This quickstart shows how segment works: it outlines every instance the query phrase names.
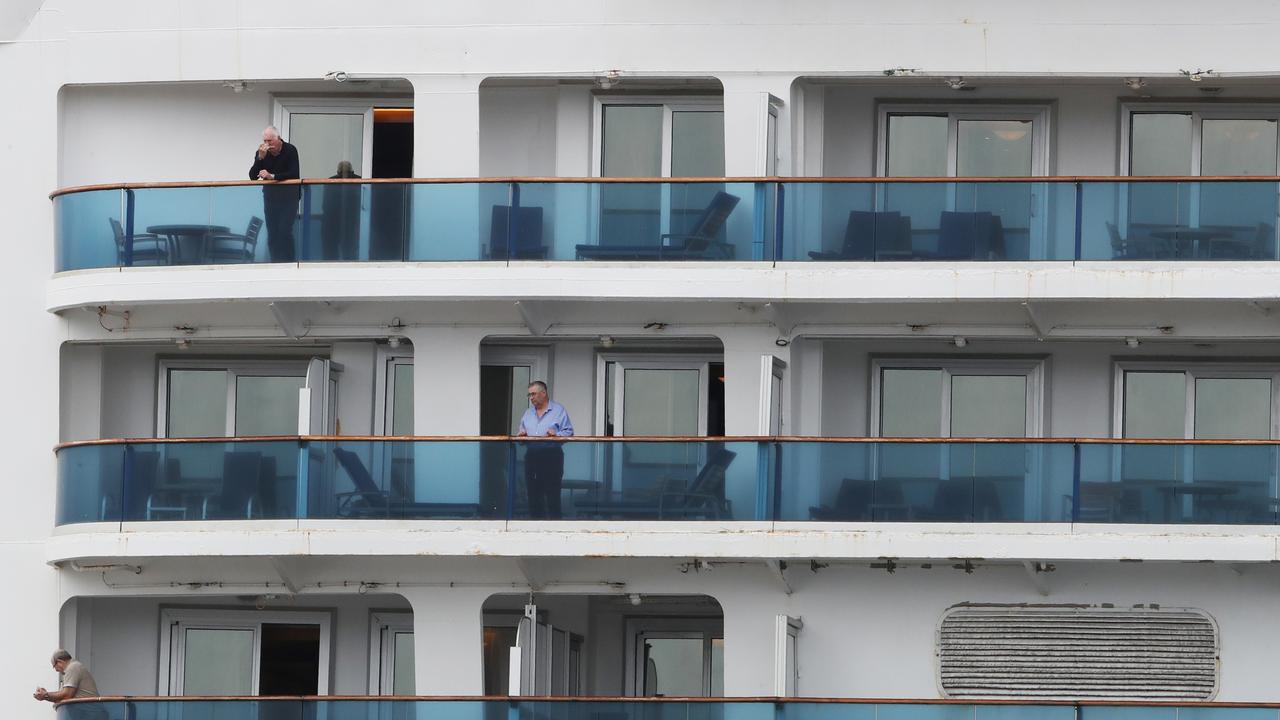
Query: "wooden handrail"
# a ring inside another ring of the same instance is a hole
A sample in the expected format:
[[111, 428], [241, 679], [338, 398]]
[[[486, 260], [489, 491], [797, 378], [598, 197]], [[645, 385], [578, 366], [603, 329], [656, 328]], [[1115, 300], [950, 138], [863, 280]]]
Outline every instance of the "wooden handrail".
[[505, 703], [542, 702], [615, 703], [746, 703], [882, 705], [1053, 706], [1132, 707], [1136, 706], [1216, 708], [1280, 708], [1280, 703], [1266, 702], [1164, 701], [1015, 699], [956, 699], [934, 698], [920, 699], [880, 698], [784, 697], [760, 696], [738, 697], [647, 697], [593, 696], [420, 696], [386, 695], [382, 696], [329, 695], [325, 696], [108, 696], [68, 699], [58, 705], [109, 702], [288, 701], [317, 702], [327, 701], [420, 702], [482, 702]]
[[267, 442], [559, 442], [567, 443], [584, 442], [637, 443], [687, 442], [692, 443], [769, 442], [827, 444], [1033, 444], [1037, 445], [1060, 444], [1236, 446], [1280, 446], [1280, 439], [1166, 439], [1070, 437], [1022, 438], [986, 437], [982, 438], [932, 437], [927, 438], [865, 437], [753, 436], [626, 436], [521, 437], [517, 436], [386, 436], [352, 435], [283, 435], [279, 436], [174, 438], [114, 438], [63, 442], [54, 446], [54, 452], [67, 448], [98, 445], [144, 444], [189, 444]]
[[1049, 183], [1100, 182], [1130, 183], [1223, 182], [1280, 182], [1280, 176], [1058, 176], [980, 177], [786, 177], [779, 176], [691, 177], [558, 177], [531, 176], [527, 177], [415, 178], [379, 178], [367, 179], [311, 178], [273, 182], [249, 180], [207, 181], [132, 182], [82, 185], [57, 189], [49, 194], [50, 199], [69, 194], [93, 191], [140, 189], [221, 187], [282, 185], [375, 184], [500, 184], [507, 183], [580, 184], [686, 184], [729, 183], [842, 184], [886, 183], [899, 184], [960, 183]]

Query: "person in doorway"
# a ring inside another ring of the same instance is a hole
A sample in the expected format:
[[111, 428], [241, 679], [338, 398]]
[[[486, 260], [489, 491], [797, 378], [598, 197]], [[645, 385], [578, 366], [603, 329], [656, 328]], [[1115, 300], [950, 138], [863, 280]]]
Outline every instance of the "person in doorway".
[[[293, 227], [296, 218], [301, 191], [301, 185], [265, 185], [263, 189], [265, 223], [268, 235], [268, 245], [272, 262], [294, 262], [296, 258]], [[296, 147], [284, 141], [275, 127], [266, 127], [262, 134], [262, 142], [259, 146], [249, 172], [250, 179], [275, 183], [286, 180], [295, 180], [300, 178], [299, 156]]]
[[[321, 236], [325, 260], [356, 260], [359, 238], [361, 191], [361, 184], [336, 183], [323, 185]], [[329, 179], [360, 179], [349, 161], [343, 160], [338, 163], [336, 173]]]
[[59, 649], [53, 653], [51, 660], [52, 666], [59, 675], [59, 690], [51, 691], [39, 686], [33, 695], [36, 700], [57, 703], [74, 698], [98, 697], [99, 693], [95, 680], [83, 664], [73, 659], [70, 653], [63, 649]]
[[[525, 477], [530, 516], [539, 519], [561, 519], [561, 485], [563, 477], [564, 455], [561, 442], [528, 442], [525, 458]], [[528, 397], [530, 405], [521, 418], [518, 437], [573, 437], [574, 430], [568, 414], [563, 406], [549, 399], [547, 384], [537, 379], [528, 385]]]

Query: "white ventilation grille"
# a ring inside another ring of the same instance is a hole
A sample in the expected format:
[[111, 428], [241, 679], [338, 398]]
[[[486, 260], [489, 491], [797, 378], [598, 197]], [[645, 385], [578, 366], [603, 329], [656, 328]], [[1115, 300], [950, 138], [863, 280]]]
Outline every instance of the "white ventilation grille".
[[964, 606], [950, 608], [940, 623], [938, 642], [940, 685], [945, 697], [1078, 699], [1097, 698], [1207, 700], [1216, 694], [1219, 644], [1216, 623], [1202, 611], [1187, 609], [1121, 609], [1084, 607]]

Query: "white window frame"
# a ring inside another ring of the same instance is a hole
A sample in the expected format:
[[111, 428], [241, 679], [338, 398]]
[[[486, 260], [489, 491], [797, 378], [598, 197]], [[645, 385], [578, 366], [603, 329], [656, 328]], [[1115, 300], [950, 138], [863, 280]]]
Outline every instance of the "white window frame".
[[1048, 176], [1053, 170], [1052, 143], [1051, 106], [1046, 104], [1004, 104], [940, 103], [936, 104], [884, 103], [877, 107], [877, 148], [876, 171], [878, 177], [887, 177], [888, 133], [889, 116], [894, 115], [919, 115], [946, 116], [948, 120], [947, 177], [955, 177], [957, 172], [958, 122], [964, 120], [1003, 120], [1028, 121], [1032, 123], [1032, 177]]
[[628, 697], [638, 697], [644, 694], [644, 677], [643, 644], [639, 641], [642, 636], [650, 636], [656, 638], [686, 638], [701, 637], [703, 641], [703, 676], [702, 681], [704, 697], [712, 697], [712, 644], [715, 639], [724, 639], [724, 628], [723, 619], [718, 617], [628, 617], [625, 622], [625, 651], [626, 665], [624, 694]]
[[252, 680], [252, 696], [258, 695], [259, 685], [262, 624], [314, 624], [320, 627], [320, 647], [317, 689], [319, 695], [329, 695], [332, 630], [332, 614], [327, 612], [301, 611], [265, 611], [232, 609], [214, 610], [163, 608], [160, 619], [160, 656], [157, 687], [170, 696], [181, 696], [184, 677], [185, 629], [253, 630], [254, 634]]
[[[1131, 140], [1133, 116], [1137, 114], [1186, 114], [1191, 116], [1192, 126], [1190, 176], [1201, 176], [1202, 156], [1202, 126], [1205, 119], [1213, 120], [1236, 119], [1242, 120], [1259, 119], [1277, 121], [1277, 131], [1280, 135], [1280, 104], [1255, 104], [1241, 103], [1225, 105], [1198, 103], [1121, 103], [1120, 176], [1131, 176]], [[1276, 167], [1280, 173], [1280, 138], [1278, 138]]]
[[1047, 431], [1045, 385], [1047, 358], [994, 358], [990, 359], [970, 358], [905, 358], [881, 357], [873, 359], [871, 364], [872, 382], [869, 426], [873, 437], [881, 437], [880, 425], [882, 412], [882, 372], [886, 369], [937, 369], [943, 372], [943, 389], [940, 394], [942, 438], [950, 438], [950, 397], [951, 377], [956, 374], [965, 375], [1022, 375], [1026, 377], [1026, 397], [1025, 438], [1030, 439], [1044, 437]]
[[364, 178], [372, 178], [374, 108], [414, 108], [413, 98], [388, 96], [371, 97], [311, 96], [287, 97], [273, 96], [272, 116], [274, 124], [286, 140], [290, 139], [290, 118], [293, 113], [340, 114], [363, 115], [362, 164], [358, 172]]
[[368, 694], [378, 696], [394, 695], [395, 659], [395, 648], [394, 639], [396, 634], [415, 633], [413, 611], [379, 611], [370, 614], [370, 646]]
[[1112, 438], [1124, 439], [1125, 376], [1127, 372], [1183, 372], [1185, 380], [1184, 426], [1183, 439], [1194, 439], [1195, 396], [1195, 384], [1197, 379], [1231, 378], [1265, 378], [1271, 381], [1271, 402], [1270, 439], [1280, 438], [1280, 367], [1274, 364], [1249, 362], [1235, 363], [1156, 361], [1125, 360], [1114, 363], [1113, 395]]
[[195, 370], [224, 371], [227, 376], [227, 396], [226, 417], [224, 425], [224, 437], [235, 437], [236, 397], [236, 385], [239, 377], [279, 376], [302, 378], [305, 383], [310, 358], [290, 359], [245, 359], [210, 357], [202, 359], [186, 359], [166, 358], [159, 361], [158, 380], [156, 402], [156, 438], [168, 437], [167, 419], [168, 401], [168, 376], [171, 370]]
[[617, 418], [614, 437], [625, 437], [625, 428], [622, 423], [625, 402], [622, 378], [622, 372], [629, 369], [693, 370], [699, 371], [698, 424], [698, 435], [706, 437], [708, 416], [707, 399], [710, 364], [723, 361], [721, 356], [708, 354], [690, 354], [686, 355], [662, 354], [598, 353], [596, 363], [596, 402], [594, 427], [596, 436], [604, 436], [606, 416], [606, 363], [615, 361], [619, 370], [614, 389], [614, 408]]
[[[403, 344], [398, 348], [391, 348], [385, 345], [379, 345], [377, 349], [374, 395], [375, 401], [374, 426], [374, 435], [389, 436], [393, 428], [395, 381], [395, 367], [403, 365], [414, 366], [414, 355], [413, 348]], [[415, 369], [415, 380], [417, 374]]]
[[591, 177], [603, 177], [603, 118], [605, 105], [638, 105], [661, 106], [663, 110], [663, 121], [661, 135], [661, 177], [671, 177], [672, 114], [676, 112], [724, 112], [723, 99], [716, 96], [686, 96], [654, 95], [640, 96], [600, 95], [592, 95], [592, 126]]

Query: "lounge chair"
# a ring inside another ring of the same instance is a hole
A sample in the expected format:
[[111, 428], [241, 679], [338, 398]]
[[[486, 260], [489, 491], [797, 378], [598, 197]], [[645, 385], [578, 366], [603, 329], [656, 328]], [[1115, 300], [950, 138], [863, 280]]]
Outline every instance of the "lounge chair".
[[734, 246], [716, 238], [739, 201], [739, 197], [722, 191], [718, 191], [687, 233], [669, 233], [660, 235], [656, 244], [632, 245], [588, 245], [580, 244], [575, 247], [578, 259], [623, 260], [725, 260], [734, 258]]
[[402, 483], [390, 483], [392, 490], [380, 489], [356, 452], [336, 447], [332, 450], [336, 460], [350, 478], [356, 490], [336, 493], [336, 516], [342, 518], [389, 518], [412, 519], [435, 518], [475, 518], [481, 515], [480, 503], [432, 502], [418, 502], [394, 493], [395, 486]]
[[931, 259], [948, 260], [995, 260], [1004, 259], [1003, 228], [999, 217], [987, 211], [969, 212], [957, 212], [943, 211], [940, 216], [938, 249], [935, 253], [922, 255]]
[[543, 243], [543, 207], [520, 207], [516, 209], [516, 222], [513, 227], [510, 222], [511, 207], [503, 205], [492, 206], [489, 250], [487, 254], [490, 260], [541, 260], [547, 257], [548, 249]]
[[725, 478], [727, 469], [738, 453], [722, 448], [713, 451], [705, 464], [695, 477], [686, 484], [675, 478], [667, 478], [658, 492], [651, 496], [642, 498], [630, 498], [613, 495], [595, 499], [584, 498], [575, 502], [579, 515], [589, 515], [607, 518], [668, 520], [673, 519], [732, 519], [730, 503], [725, 496]]
[[901, 483], [895, 480], [880, 480], [844, 478], [832, 505], [810, 506], [810, 518], [819, 521], [869, 521], [912, 520], [912, 514], [904, 499]]
[[839, 251], [812, 251], [808, 253], [811, 259], [825, 261], [890, 259], [896, 256], [910, 257], [910, 217], [903, 217], [899, 211], [864, 211], [856, 210], [849, 213], [842, 246]]
[[172, 251], [168, 238], [150, 233], [135, 233], [132, 238], [132, 247], [130, 252], [128, 239], [120, 222], [114, 218], [109, 219], [117, 251], [117, 266], [151, 266], [171, 264]]
[[249, 221], [244, 235], [228, 234], [213, 235], [208, 238], [206, 248], [206, 260], [211, 263], [252, 263], [256, 255], [256, 243], [264, 221], [260, 217], [253, 216]]

